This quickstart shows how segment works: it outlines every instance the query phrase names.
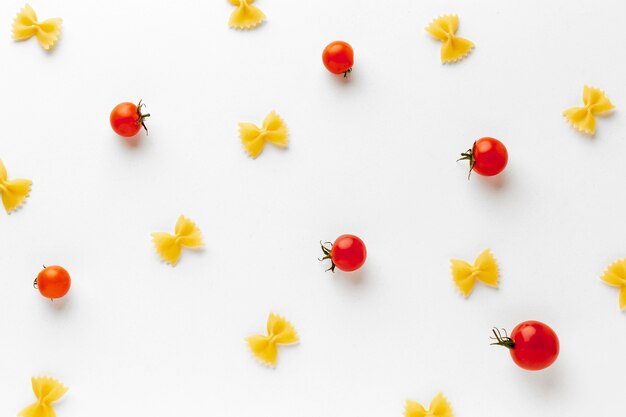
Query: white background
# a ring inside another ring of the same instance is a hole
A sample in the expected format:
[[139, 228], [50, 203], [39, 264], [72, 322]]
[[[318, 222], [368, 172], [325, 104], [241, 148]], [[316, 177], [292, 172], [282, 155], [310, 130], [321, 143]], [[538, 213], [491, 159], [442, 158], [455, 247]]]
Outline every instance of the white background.
[[[21, 211], [0, 217], [0, 416], [12, 416], [33, 400], [29, 377], [46, 374], [62, 380], [71, 390], [57, 407], [59, 417], [98, 416], [401, 416], [406, 398], [428, 403], [439, 390], [447, 394], [458, 416], [552, 416], [613, 415], [623, 408], [626, 318], [618, 309], [618, 292], [598, 280], [606, 265], [625, 255], [625, 104], [624, 1], [417, 1], [257, 0], [269, 20], [258, 29], [241, 33], [226, 27], [233, 8], [227, 1], [185, 0], [31, 1], [40, 18], [63, 17], [63, 37], [52, 54], [42, 50], [34, 39], [21, 43], [11, 41], [10, 26], [23, 1], [7, 0], [0, 6], [0, 156], [12, 176], [33, 179], [32, 195]], [[561, 339], [561, 354], [554, 367], [533, 374], [516, 368], [505, 349], [488, 346], [491, 326], [511, 327], [528, 318], [550, 323]], [[260, 366], [248, 352], [243, 338], [263, 330], [270, 310], [286, 316], [299, 329], [301, 344], [281, 349], [276, 370]], [[478, 287], [467, 301], [454, 289], [449, 270], [450, 257], [472, 260], [486, 247], [491, 247], [501, 267], [501, 289]], [[207, 248], [200, 253], [185, 252], [175, 269], [161, 262], [153, 251], [150, 232], [171, 231], [181, 212], [195, 220], [204, 233]], [[268, 147], [256, 161], [246, 157], [238, 141], [237, 122], [259, 122], [274, 108], [291, 129], [289, 150]], [[317, 241], [333, 239], [343, 232], [362, 236], [370, 252], [365, 268], [357, 274], [325, 273]], [[492, 180], [466, 175], [466, 164], [454, 160], [482, 135], [500, 138], [509, 149], [510, 161], [504, 174]], [[560, 114], [567, 107], [580, 105], [583, 84], [603, 87], [618, 110], [599, 121], [595, 139], [577, 133]], [[469, 58], [446, 67], [439, 62], [440, 45], [423, 31], [433, 17], [450, 12], [460, 14], [459, 34], [477, 44]], [[148, 105], [150, 134], [133, 147], [110, 131], [109, 113], [116, 103], [141, 99]], [[42, 264], [66, 266], [74, 282], [68, 298], [52, 304], [30, 286]], [[321, 63], [322, 48], [335, 38], [349, 41], [355, 49], [355, 69], [347, 81], [329, 74]]]

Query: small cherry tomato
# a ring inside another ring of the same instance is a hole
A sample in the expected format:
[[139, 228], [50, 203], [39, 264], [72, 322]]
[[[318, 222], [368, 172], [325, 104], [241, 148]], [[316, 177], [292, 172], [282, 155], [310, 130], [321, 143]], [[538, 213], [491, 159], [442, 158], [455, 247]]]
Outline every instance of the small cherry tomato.
[[460, 160], [468, 160], [470, 164], [470, 176], [472, 171], [484, 176], [493, 176], [498, 174], [503, 171], [507, 164], [508, 160], [508, 153], [506, 148], [502, 142], [494, 138], [488, 137], [484, 137], [474, 142], [473, 147], [467, 151], [461, 154]]
[[345, 78], [350, 71], [351, 73], [354, 62], [354, 53], [352, 48], [348, 43], [341, 41], [334, 41], [325, 47], [322, 57], [325, 66], [332, 74], [344, 74]]
[[491, 337], [497, 341], [491, 345], [498, 345], [507, 347], [514, 362], [521, 368], [532, 371], [545, 369], [557, 360], [560, 348], [559, 340], [554, 330], [544, 323], [537, 321], [526, 321], [517, 325], [513, 330], [510, 337], [504, 331], [504, 337], [498, 329], [494, 328], [493, 331], [495, 337]]
[[349, 234], [345, 234], [338, 237], [333, 244], [329, 248], [320, 242], [324, 256], [321, 260], [331, 259], [331, 266], [328, 270], [334, 272], [335, 268], [348, 272], [353, 271], [361, 267], [366, 260], [367, 252], [364, 242], [357, 236]]
[[69, 274], [62, 266], [53, 266], [45, 267], [38, 275], [34, 282], [34, 286], [38, 289], [42, 296], [51, 299], [56, 299], [65, 296], [69, 290], [71, 285], [71, 279]]
[[150, 117], [150, 114], [142, 114], [141, 109], [146, 105], [140, 100], [137, 105], [129, 102], [119, 103], [112, 111], [110, 117], [111, 128], [119, 135], [123, 137], [133, 137], [139, 132], [142, 126], [147, 132], [147, 128], [144, 122], [145, 118]]

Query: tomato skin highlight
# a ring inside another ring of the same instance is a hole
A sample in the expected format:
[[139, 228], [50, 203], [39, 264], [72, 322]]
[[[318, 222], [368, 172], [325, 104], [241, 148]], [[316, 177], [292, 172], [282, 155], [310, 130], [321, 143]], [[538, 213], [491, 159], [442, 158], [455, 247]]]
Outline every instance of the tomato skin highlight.
[[511, 334], [511, 338], [515, 345], [510, 351], [511, 358], [520, 367], [524, 369], [534, 371], [544, 369], [553, 364], [556, 360], [559, 354], [560, 346], [559, 340], [554, 330], [544, 323], [537, 321], [526, 321], [517, 325], [513, 330]]
[[343, 41], [334, 41], [325, 47], [322, 56], [324, 65], [332, 74], [342, 74], [347, 75], [351, 70], [354, 64], [354, 52], [351, 45]]
[[359, 269], [365, 262], [367, 255], [366, 247], [363, 241], [357, 236], [349, 234], [345, 234], [338, 237], [333, 244], [331, 252], [331, 260], [336, 267], [343, 271], [350, 272]]
[[56, 299], [65, 296], [68, 292], [71, 285], [71, 279], [69, 273], [61, 266], [54, 265], [52, 266], [46, 267], [39, 273], [35, 282], [37, 288], [41, 294], [43, 296], [50, 299]]
[[476, 141], [473, 147], [473, 154], [475, 162], [473, 169], [476, 173], [485, 176], [493, 176], [498, 174], [504, 170], [508, 162], [508, 151], [502, 142], [497, 139], [489, 137], [485, 137]]

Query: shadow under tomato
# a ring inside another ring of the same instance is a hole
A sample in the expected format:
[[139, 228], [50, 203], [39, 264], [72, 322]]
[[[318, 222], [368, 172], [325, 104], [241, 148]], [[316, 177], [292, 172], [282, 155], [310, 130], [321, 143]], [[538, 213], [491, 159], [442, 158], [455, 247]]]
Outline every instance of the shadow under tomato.
[[503, 172], [497, 175], [493, 176], [484, 176], [476, 175], [476, 177], [479, 177], [481, 182], [482, 183], [495, 190], [498, 190], [503, 188], [507, 185], [508, 181], [508, 176], [507, 171], [503, 171]]
[[118, 136], [119, 140], [123, 142], [126, 146], [133, 148], [137, 148], [140, 144], [142, 140], [142, 133], [140, 130], [140, 132], [135, 135], [135, 136], [128, 138]]

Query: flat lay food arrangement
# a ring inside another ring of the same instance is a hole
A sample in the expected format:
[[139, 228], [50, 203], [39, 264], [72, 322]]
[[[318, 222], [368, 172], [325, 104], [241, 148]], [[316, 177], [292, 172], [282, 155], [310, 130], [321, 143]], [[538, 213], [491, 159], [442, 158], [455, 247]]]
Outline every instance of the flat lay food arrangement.
[[[233, 37], [226, 53], [211, 56], [210, 76], [225, 90], [248, 82], [225, 102], [203, 89], [202, 58], [180, 56], [162, 67], [135, 68], [129, 47], [150, 49], [145, 56], [161, 56], [149, 32], [126, 45], [116, 43], [120, 62], [104, 64], [122, 70], [141, 87], [120, 89], [114, 74], [67, 91], [89, 91], [94, 98], [65, 110], [63, 135], [45, 126], [48, 136], [27, 141], [55, 141], [63, 156], [44, 154], [28, 144], [31, 154], [17, 154], [18, 146], [0, 147], [0, 193], [5, 215], [1, 266], [12, 272], [1, 277], [5, 290], [19, 288], [20, 293], [4, 297], [38, 303], [31, 315], [8, 313], [1, 319], [10, 344], [13, 340], [23, 340], [2, 353], [8, 365], [14, 352], [42, 352], [33, 363], [39, 368], [0, 367], [3, 383], [14, 388], [11, 395], [2, 395], [0, 407], [22, 417], [67, 417], [115, 410], [124, 415], [133, 394], [98, 375], [113, 368], [121, 383], [141, 386], [144, 381], [164, 388], [148, 400], [147, 415], [171, 415], [175, 398], [185, 398], [182, 412], [214, 415], [201, 407], [215, 400], [275, 390], [275, 396], [254, 407], [214, 406], [224, 416], [255, 408], [258, 416], [334, 414], [333, 403], [358, 395], [358, 416], [384, 387], [406, 386], [385, 414], [405, 417], [493, 415], [496, 405], [527, 399], [527, 412], [505, 411], [508, 416], [525, 416], [529, 409], [557, 410], [576, 366], [587, 367], [577, 349], [597, 349], [598, 361], [626, 371], [622, 356], [613, 358], [602, 350], [624, 347], [611, 345], [611, 333], [624, 343], [623, 329], [608, 327], [606, 316], [623, 326], [626, 311], [626, 253], [620, 239], [621, 223], [613, 221], [614, 231], [586, 225], [580, 215], [586, 206], [605, 212], [607, 222], [622, 209], [619, 188], [606, 201], [591, 201], [582, 190], [608, 187], [602, 180], [623, 165], [624, 137], [616, 127], [625, 91], [611, 81], [598, 62], [597, 70], [570, 68], [588, 81], [538, 93], [537, 101], [463, 110], [454, 103], [479, 88], [462, 79], [474, 61], [487, 60], [492, 66], [509, 51], [473, 33], [475, 14], [458, 14], [450, 3], [439, 14], [423, 15], [419, 8], [410, 10], [415, 48], [383, 63], [394, 71], [382, 77], [376, 53], [385, 54], [386, 46], [350, 36], [350, 29], [337, 27], [334, 37], [309, 30], [298, 53], [280, 42], [297, 34], [268, 32], [276, 20], [269, 11], [284, 6], [272, 0], [222, 0], [224, 15], [203, 21], [190, 3], [184, 19], [195, 18], [204, 25], [170, 35], [182, 40], [205, 30]], [[44, 1], [23, 5], [15, 13], [9, 46], [23, 55], [44, 54], [41, 72], [54, 72], [56, 53], [75, 61], [82, 75], [90, 65], [101, 65], [92, 57], [70, 57], [64, 46], [85, 35], [63, 15], [62, 3]], [[411, 114], [402, 78], [422, 80], [420, 59], [431, 75], [422, 87], [436, 95], [414, 92], [435, 120], [448, 120], [428, 128], [430, 114], [416, 110], [415, 118], [398, 124], [393, 111]], [[50, 114], [61, 110], [54, 104], [58, 86], [43, 89], [27, 103], [34, 125], [19, 128], [26, 136], [36, 125], [40, 113]], [[593, 245], [600, 260], [567, 247], [611, 233], [603, 245]], [[507, 398], [501, 391], [494, 398], [480, 378], [488, 379], [505, 391], [507, 385], [523, 387]], [[308, 410], [286, 392], [303, 388], [316, 404]], [[587, 170], [594, 180], [580, 186], [580, 194], [564, 183]], [[308, 88], [297, 102], [280, 98], [300, 83]], [[588, 317], [575, 334], [562, 323], [578, 315]], [[71, 129], [72, 120], [88, 120], [98, 134]], [[359, 99], [374, 91], [394, 91], [365, 106]], [[356, 4], [348, 27], [357, 26], [367, 4]], [[569, 156], [568, 147], [584, 146], [589, 159], [579, 160]], [[142, 72], [158, 71], [160, 83], [142, 84]], [[558, 96], [559, 110], [541, 104], [541, 95]], [[607, 335], [605, 340], [583, 340], [585, 328]], [[83, 337], [97, 342], [93, 351], [105, 352], [98, 365]], [[618, 301], [611, 305], [597, 300], [616, 288]], [[541, 188], [531, 180], [551, 160]], [[55, 348], [76, 341], [75, 350], [54, 356]], [[519, 138], [515, 128], [534, 130], [538, 138]], [[332, 390], [334, 379], [355, 381], [353, 386]], [[330, 12], [326, 26], [341, 21], [340, 9]], [[600, 143], [613, 142], [611, 156], [600, 155]], [[543, 136], [538, 127], [548, 125], [559, 137]], [[136, 32], [121, 23], [110, 22], [112, 30]], [[192, 389], [178, 388], [176, 379], [194, 381]], [[169, 370], [172, 380], [157, 382], [162, 368]], [[20, 320], [30, 323], [26, 334], [17, 334]], [[476, 98], [477, 102], [489, 102], [489, 87]], [[559, 140], [562, 150], [536, 144]], [[167, 72], [184, 71], [186, 76], [176, 82]], [[543, 211], [542, 225], [525, 222]], [[595, 276], [572, 276], [572, 271], [596, 271]], [[82, 135], [71, 147], [63, 135]], [[276, 77], [264, 79], [259, 75], [266, 66]], [[106, 409], [92, 401], [101, 391]], [[158, 95], [177, 96], [164, 106]], [[546, 68], [541, 79], [560, 77]], [[304, 57], [308, 65], [294, 65], [295, 56]], [[483, 76], [485, 83], [499, 83], [492, 75]], [[542, 271], [561, 268], [562, 277]], [[608, 368], [594, 367], [597, 375], [606, 375]], [[301, 25], [314, 25], [304, 13]], [[563, 216], [549, 203], [562, 204]], [[506, 124], [491, 119], [512, 116]], [[410, 364], [416, 355], [424, 368]], [[177, 85], [198, 85], [198, 92]], [[75, 82], [63, 74], [63, 85]]]

